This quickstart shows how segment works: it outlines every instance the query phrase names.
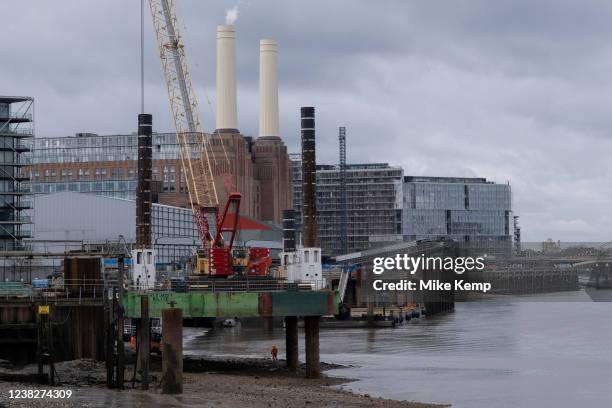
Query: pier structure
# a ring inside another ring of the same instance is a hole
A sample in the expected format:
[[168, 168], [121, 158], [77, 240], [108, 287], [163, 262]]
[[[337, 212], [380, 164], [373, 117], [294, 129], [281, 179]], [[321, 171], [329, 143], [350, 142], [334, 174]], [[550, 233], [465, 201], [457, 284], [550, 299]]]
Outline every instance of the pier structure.
[[[174, 318], [172, 324], [163, 323], [163, 343], [178, 344], [183, 319], [204, 318], [285, 318], [287, 365], [290, 369], [298, 369], [298, 321], [301, 317], [306, 322], [305, 339], [305, 351], [306, 373], [309, 378], [317, 378], [320, 372], [319, 361], [319, 335], [318, 324], [320, 316], [338, 314], [338, 293], [330, 290], [315, 290], [283, 281], [250, 282], [246, 281], [215, 281], [195, 291], [141, 290], [123, 283], [123, 254], [79, 254], [54, 254], [63, 256], [64, 276], [62, 287], [33, 288], [17, 283], [0, 285], [0, 336], [3, 340], [1, 358], [8, 359], [18, 364], [33, 362], [46, 363], [85, 358], [107, 362], [108, 385], [120, 389], [127, 380], [124, 356], [124, 321], [135, 319], [140, 325], [138, 346], [142, 349], [137, 359], [141, 377], [141, 387], [146, 389], [148, 382], [149, 354], [141, 339], [146, 339], [149, 318], [166, 318], [166, 310], [173, 310], [172, 316], [176, 317], [180, 310], [180, 318]], [[168, 371], [175, 380], [167, 384], [168, 393], [180, 392], [181, 385], [176, 381], [178, 367], [176, 361], [183, 352], [175, 349], [175, 354], [168, 364]], [[105, 275], [99, 268], [101, 257], [118, 257], [119, 270], [111, 275]], [[41, 358], [40, 321], [44, 323], [45, 357]], [[29, 254], [33, 257], [37, 256], [44, 258], [52, 255]], [[45, 317], [41, 318], [41, 310], [45, 310]]]
[[454, 309], [455, 299], [454, 290], [448, 291], [430, 291], [426, 293], [422, 291], [376, 291], [372, 288], [374, 280], [396, 282], [405, 279], [409, 280], [434, 279], [446, 281], [455, 277], [444, 271], [423, 269], [414, 274], [409, 271], [397, 270], [391, 270], [378, 275], [374, 274], [372, 268], [375, 258], [394, 257], [399, 254], [411, 257], [428, 256], [436, 257], [457, 256], [457, 248], [451, 243], [431, 241], [410, 241], [337, 256], [336, 263], [350, 265], [356, 272], [344, 285], [340, 285], [342, 279], [335, 280], [331, 277], [332, 286], [345, 286], [347, 292], [351, 292], [350, 296], [344, 296], [344, 303], [350, 302], [349, 307], [367, 307], [367, 314], [370, 319], [374, 317], [376, 308], [388, 308], [399, 305], [416, 304], [423, 304], [426, 313], [430, 315]]

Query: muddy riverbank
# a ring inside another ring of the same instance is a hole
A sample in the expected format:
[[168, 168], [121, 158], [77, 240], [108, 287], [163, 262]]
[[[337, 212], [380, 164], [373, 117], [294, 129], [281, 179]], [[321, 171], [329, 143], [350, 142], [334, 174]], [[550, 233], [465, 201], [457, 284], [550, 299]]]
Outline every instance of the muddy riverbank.
[[[149, 407], [153, 406], [176, 407], [317, 407], [344, 407], [369, 408], [386, 407], [409, 408], [432, 408], [441, 406], [403, 401], [395, 401], [337, 390], [333, 387], [352, 380], [326, 376], [317, 380], [305, 380], [301, 368], [297, 373], [284, 369], [282, 360], [277, 363], [265, 359], [213, 358], [185, 358], [184, 393], [178, 396], [162, 395], [159, 386], [160, 374], [158, 361], [154, 360], [150, 391], [145, 392], [138, 390], [139, 383], [132, 381], [133, 367], [127, 366], [125, 391], [108, 390], [105, 385], [105, 369], [103, 363], [86, 360], [58, 363], [56, 367], [60, 385], [55, 388], [34, 383], [36, 366], [30, 365], [18, 369], [0, 366], [0, 407], [103, 407]], [[63, 389], [72, 391], [72, 397], [66, 400], [48, 399], [10, 399], [10, 391], [19, 389]], [[322, 363], [322, 371], [342, 366]]]

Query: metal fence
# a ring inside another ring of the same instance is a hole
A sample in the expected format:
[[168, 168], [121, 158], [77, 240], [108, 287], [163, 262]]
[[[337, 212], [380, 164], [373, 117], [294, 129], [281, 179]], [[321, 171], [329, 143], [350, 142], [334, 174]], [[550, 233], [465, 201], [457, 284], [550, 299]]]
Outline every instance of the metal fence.
[[[78, 301], [87, 300], [103, 300], [105, 295], [110, 296], [111, 290], [117, 287], [119, 283], [115, 280], [79, 279], [68, 280], [61, 279], [57, 280], [49, 280], [47, 286], [39, 286], [15, 282], [0, 283], [0, 300], [7, 300], [18, 299], [24, 301], [39, 301], [43, 299], [49, 301], [64, 299], [69, 299]], [[142, 293], [149, 292], [166, 292], [170, 291], [179, 292], [270, 292], [293, 291], [306, 291], [321, 290], [326, 288], [325, 281], [318, 281], [310, 283], [288, 282], [284, 280], [210, 280], [199, 282], [184, 282], [180, 288], [158, 286], [150, 290], [132, 284], [126, 280], [124, 287], [125, 291]]]

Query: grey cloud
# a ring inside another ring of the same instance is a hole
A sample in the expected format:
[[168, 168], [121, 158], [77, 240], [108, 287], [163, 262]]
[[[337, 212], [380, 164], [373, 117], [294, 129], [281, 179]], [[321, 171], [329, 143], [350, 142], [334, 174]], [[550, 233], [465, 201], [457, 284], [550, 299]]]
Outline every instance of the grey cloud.
[[[612, 210], [608, 210], [612, 187], [605, 177], [612, 172], [610, 130], [612, 126], [612, 81], [608, 79], [612, 68], [612, 5], [606, 1], [527, 0], [426, 2], [346, 0], [249, 0], [242, 0], [237, 24], [238, 38], [239, 125], [244, 134], [256, 135], [258, 108], [258, 39], [275, 38], [279, 43], [279, 66], [281, 131], [291, 151], [299, 150], [299, 106], [317, 106], [319, 162], [337, 162], [337, 126], [347, 125], [349, 162], [387, 162], [404, 166], [407, 174], [478, 176], [513, 184], [515, 212], [521, 216], [524, 239], [607, 240], [612, 226]], [[26, 2], [1, 2], [0, 14], [11, 17], [2, 23], [6, 39], [1, 45], [0, 88], [4, 94], [27, 94], [36, 97], [37, 133], [39, 137], [69, 135], [81, 130], [104, 133], [134, 131], [139, 107], [139, 0], [76, 1], [49, 2], [37, 0]], [[235, 1], [178, 1], [191, 66], [207, 129], [214, 128], [214, 116], [206, 101], [214, 101], [215, 29]], [[172, 130], [170, 117], [149, 14], [146, 9], [146, 104], [158, 131]]]

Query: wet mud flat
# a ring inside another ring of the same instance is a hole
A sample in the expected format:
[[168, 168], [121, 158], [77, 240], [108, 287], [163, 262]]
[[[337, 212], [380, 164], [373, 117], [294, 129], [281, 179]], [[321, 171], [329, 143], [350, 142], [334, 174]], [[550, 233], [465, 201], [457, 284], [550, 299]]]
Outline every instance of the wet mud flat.
[[[54, 387], [37, 384], [36, 365], [15, 368], [0, 364], [0, 407], [146, 407], [162, 406], [168, 407], [339, 407], [374, 408], [378, 407], [417, 408], [436, 408], [442, 405], [389, 400], [351, 393], [332, 387], [351, 381], [350, 379], [323, 376], [316, 380], [304, 379], [303, 366], [296, 372], [284, 369], [284, 361], [273, 362], [267, 359], [221, 358], [215, 357], [186, 357], [184, 361], [184, 393], [180, 395], [163, 395], [160, 388], [161, 364], [157, 359], [152, 359], [150, 391], [141, 391], [137, 380], [133, 382], [133, 366], [127, 366], [125, 389], [121, 391], [106, 388], [106, 373], [104, 363], [90, 360], [79, 360], [55, 364], [60, 384]], [[9, 391], [24, 389], [62, 389], [73, 391], [70, 399], [41, 398], [11, 399]], [[341, 367], [337, 365], [321, 363], [322, 371]]]

